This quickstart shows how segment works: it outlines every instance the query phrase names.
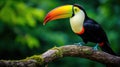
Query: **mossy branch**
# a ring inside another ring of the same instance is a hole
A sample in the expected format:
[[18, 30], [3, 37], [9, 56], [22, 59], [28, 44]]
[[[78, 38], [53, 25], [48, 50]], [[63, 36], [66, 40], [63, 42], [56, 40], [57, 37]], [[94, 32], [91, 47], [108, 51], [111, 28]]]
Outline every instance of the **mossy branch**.
[[66, 46], [56, 47], [55, 47], [51, 49], [50, 49], [44, 53], [40, 55], [36, 55], [29, 57], [25, 59], [19, 60], [0, 60], [0, 67], [40, 67], [40, 66], [48, 63], [53, 61], [54, 60], [58, 60], [56, 59], [69, 56], [76, 57], [80, 57], [89, 59], [94, 61], [99, 62], [103, 64], [115, 65], [120, 66], [120, 57], [111, 55], [107, 53], [100, 51], [96, 51], [91, 48], [92, 47], [85, 46], [69, 45]]

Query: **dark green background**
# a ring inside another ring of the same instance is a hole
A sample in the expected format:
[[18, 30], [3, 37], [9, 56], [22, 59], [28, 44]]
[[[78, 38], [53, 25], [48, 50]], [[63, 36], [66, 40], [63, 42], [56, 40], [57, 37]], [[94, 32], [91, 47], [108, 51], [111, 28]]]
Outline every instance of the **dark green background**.
[[[100, 24], [101, 24], [104, 29], [106, 32], [112, 48], [119, 56], [120, 52], [120, 44], [119, 46], [120, 40], [120, 0], [0, 0], [0, 59], [21, 59], [25, 58], [29, 56], [40, 54], [51, 48], [55, 46], [62, 46], [66, 44], [71, 44], [82, 41], [80, 37], [79, 37], [71, 31], [70, 25], [69, 23], [69, 19], [66, 19], [56, 20], [49, 23], [45, 26], [43, 26], [43, 21], [46, 14], [51, 10], [58, 6], [68, 4], [72, 4], [76, 3], [82, 5], [85, 9], [89, 17], [93, 18], [95, 20]], [[51, 62], [48, 67], [103, 67], [105, 66], [101, 64], [87, 59], [81, 58], [69, 57], [65, 57], [67, 58], [64, 58]], [[94, 43], [89, 43], [86, 45], [93, 46], [94, 46]]]

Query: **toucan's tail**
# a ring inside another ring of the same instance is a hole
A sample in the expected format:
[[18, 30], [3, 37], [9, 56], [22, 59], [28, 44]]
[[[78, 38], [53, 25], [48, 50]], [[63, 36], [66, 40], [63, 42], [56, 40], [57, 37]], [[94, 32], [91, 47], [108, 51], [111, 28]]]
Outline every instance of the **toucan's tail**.
[[102, 50], [103, 51], [113, 55], [116, 55], [110, 46], [111, 45], [107, 42], [102, 42], [104, 43], [99, 43], [100, 46]]
[[[117, 56], [114, 52], [110, 46], [111, 45], [107, 42], [102, 42], [104, 43], [99, 43], [100, 46], [102, 50], [103, 51], [113, 55]], [[107, 64], [106, 67], [118, 67], [120, 66], [112, 65]]]

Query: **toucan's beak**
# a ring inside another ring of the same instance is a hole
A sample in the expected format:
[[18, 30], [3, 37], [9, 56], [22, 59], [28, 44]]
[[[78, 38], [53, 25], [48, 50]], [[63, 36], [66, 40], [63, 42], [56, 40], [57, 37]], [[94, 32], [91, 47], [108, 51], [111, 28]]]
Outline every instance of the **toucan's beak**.
[[48, 22], [54, 20], [63, 18], [67, 18], [72, 17], [72, 9], [73, 5], [63, 5], [65, 6], [61, 6], [54, 9], [49, 12], [46, 16], [44, 20], [43, 26], [44, 25]]

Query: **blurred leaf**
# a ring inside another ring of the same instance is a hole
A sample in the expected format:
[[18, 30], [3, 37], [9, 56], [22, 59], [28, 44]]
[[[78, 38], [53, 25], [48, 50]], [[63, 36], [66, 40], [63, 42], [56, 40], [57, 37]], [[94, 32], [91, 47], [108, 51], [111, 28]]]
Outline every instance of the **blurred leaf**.
[[43, 21], [45, 14], [44, 10], [40, 9], [32, 9], [33, 18], [34, 16], [35, 18], [43, 23]]
[[40, 47], [40, 43], [39, 42], [36, 38], [31, 36], [31, 35], [28, 34], [24, 36], [18, 36], [16, 39], [16, 41], [21, 43], [22, 44], [26, 45], [27, 44], [30, 49], [35, 48], [36, 48]]
[[40, 46], [39, 42], [36, 38], [31, 36], [32, 35], [26, 35], [25, 37], [28, 44], [29, 48], [31, 48], [31, 49], [35, 47], [36, 48], [38, 48]]

